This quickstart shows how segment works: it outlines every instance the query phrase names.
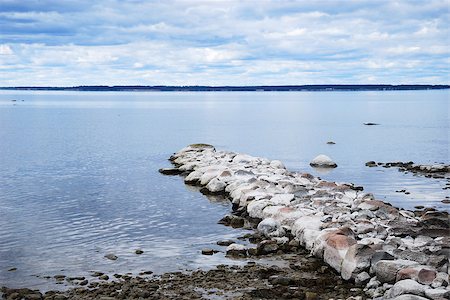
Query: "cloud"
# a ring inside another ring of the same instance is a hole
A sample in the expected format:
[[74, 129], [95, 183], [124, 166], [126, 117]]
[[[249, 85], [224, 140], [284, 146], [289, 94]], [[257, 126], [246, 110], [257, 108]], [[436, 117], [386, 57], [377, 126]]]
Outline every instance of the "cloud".
[[305, 1], [232, 1], [202, 1], [198, 0], [170, 1], [119, 1], [113, 0], [91, 1], [8, 1], [3, 1], [0, 16], [0, 86], [15, 85], [140, 84], [160, 85], [187, 84], [204, 85], [360, 83], [425, 83], [448, 84], [449, 58], [449, 7], [447, 0], [418, 1], [337, 1], [333, 0]]

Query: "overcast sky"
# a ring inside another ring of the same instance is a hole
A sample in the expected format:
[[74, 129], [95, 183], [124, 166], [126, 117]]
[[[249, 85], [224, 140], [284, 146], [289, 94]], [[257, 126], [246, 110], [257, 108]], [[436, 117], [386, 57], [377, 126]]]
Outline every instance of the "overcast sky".
[[409, 83], [414, 84], [449, 84], [450, 55], [449, 38], [449, 12], [450, 0], [360, 1], [343, 0], [305, 1], [259, 0], [249, 1], [137, 1], [133, 0], [123, 1], [106, 0], [92, 1], [0, 0], [0, 86], [135, 85], [250, 85], [321, 84]]

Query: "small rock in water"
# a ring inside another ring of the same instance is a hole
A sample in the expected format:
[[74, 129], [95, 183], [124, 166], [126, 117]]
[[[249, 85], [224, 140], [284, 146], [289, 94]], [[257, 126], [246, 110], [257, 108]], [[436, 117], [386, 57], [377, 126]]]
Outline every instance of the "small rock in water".
[[135, 254], [139, 255], [144, 253], [144, 251], [140, 249], [136, 249], [138, 250], [135, 250]]
[[333, 160], [332, 162], [331, 158], [325, 155], [321, 154], [322, 155], [319, 155], [312, 160], [310, 164], [312, 167], [327, 168], [333, 168], [337, 167], [337, 165]]
[[379, 165], [374, 161], [369, 161], [365, 163], [365, 166], [372, 167], [376, 167]]
[[159, 168], [159, 172], [162, 174], [167, 175], [178, 175], [182, 173], [182, 171], [177, 168], [162, 168], [160, 170]]
[[110, 260], [117, 260], [118, 257], [115, 255], [111, 253], [107, 254], [104, 256], [104, 257]]
[[104, 280], [108, 280], [109, 278], [109, 276], [105, 274], [100, 276], [99, 275], [99, 279]]
[[8, 271], [15, 271], [18, 269], [15, 267], [8, 269]]
[[441, 201], [442, 203], [446, 204], [450, 204], [450, 200], [449, 199], [445, 199]]
[[88, 280], [84, 280], [80, 282], [79, 285], [83, 286], [88, 284]]
[[232, 240], [221, 240], [217, 242], [217, 245], [222, 246], [228, 246], [234, 243], [234, 241]]
[[54, 278], [58, 281], [63, 281], [64, 280], [66, 276], [64, 275], [55, 275]]
[[332, 145], [336, 144], [336, 143], [332, 141], [328, 141], [327, 144]]
[[204, 255], [212, 255], [216, 252], [218, 252], [214, 250], [209, 248], [205, 248], [201, 250], [201, 253]]
[[367, 122], [368, 123], [364, 123], [364, 125], [368, 126], [381, 125], [377, 123]]

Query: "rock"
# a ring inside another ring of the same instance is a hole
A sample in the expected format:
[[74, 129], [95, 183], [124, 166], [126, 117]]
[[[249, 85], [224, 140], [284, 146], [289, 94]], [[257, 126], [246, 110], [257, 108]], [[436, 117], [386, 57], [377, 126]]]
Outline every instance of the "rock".
[[118, 258], [117, 256], [111, 253], [107, 254], [104, 256], [104, 257], [110, 260], [117, 260]]
[[378, 280], [383, 283], [387, 282], [388, 283], [394, 283], [396, 279], [397, 273], [398, 271], [407, 267], [416, 266], [419, 264], [416, 262], [405, 260], [379, 260], [374, 266], [374, 271], [376, 275]]
[[217, 245], [222, 246], [228, 246], [234, 243], [234, 241], [232, 240], [221, 240], [217, 242]]
[[162, 174], [167, 175], [179, 175], [183, 173], [183, 171], [177, 168], [162, 168], [160, 170], [159, 168], [159, 172]]
[[364, 125], [368, 126], [381, 125], [377, 123], [367, 122], [368, 123], [364, 123]]
[[272, 253], [274, 253], [278, 251], [279, 247], [276, 242], [277, 241], [269, 240], [265, 240], [257, 244], [256, 253], [258, 255], [266, 255]]
[[292, 281], [292, 279], [288, 277], [285, 276], [273, 275], [269, 277], [269, 282], [274, 285], [276, 285], [289, 286], [289, 285]]
[[314, 300], [318, 299], [318, 294], [314, 292], [307, 291], [305, 294], [305, 300]]
[[274, 160], [270, 162], [270, 166], [277, 169], [286, 169], [284, 165], [281, 161], [277, 160]]
[[343, 279], [348, 280], [351, 278], [355, 278], [358, 274], [369, 269], [372, 256], [375, 252], [370, 246], [359, 244], [355, 244], [350, 246], [342, 262], [341, 275]]
[[216, 178], [214, 178], [206, 185], [206, 189], [211, 193], [216, 194], [223, 193], [225, 190], [226, 184], [222, 181]]
[[399, 270], [396, 277], [396, 281], [398, 281], [406, 279], [412, 279], [419, 282], [420, 283], [429, 285], [430, 284], [431, 284], [436, 277], [437, 272], [425, 266], [417, 266], [413, 267], [410, 267]]
[[447, 287], [449, 284], [449, 275], [445, 272], [440, 272], [438, 273], [437, 273], [436, 277], [431, 284], [432, 287], [434, 288], [443, 287]]
[[260, 233], [267, 237], [279, 237], [284, 236], [285, 232], [285, 231], [281, 225], [278, 221], [272, 218], [266, 218], [258, 224], [257, 229]]
[[88, 280], [84, 280], [80, 282], [79, 281], [79, 285], [84, 286], [88, 284]]
[[135, 252], [135, 254], [139, 255], [144, 253], [144, 251], [140, 249], [136, 249]]
[[245, 219], [241, 217], [233, 215], [227, 215], [222, 218], [222, 219], [218, 221], [218, 224], [222, 224], [226, 226], [231, 226], [234, 228], [239, 228], [243, 227], [245, 223]]
[[332, 145], [336, 144], [336, 143], [332, 141], [328, 141], [327, 144]]
[[324, 261], [329, 265], [335, 269], [336, 271], [341, 272], [342, 266], [343, 261], [348, 250], [352, 245], [356, 244], [356, 240], [352, 237], [348, 236], [343, 232], [339, 230], [340, 231], [330, 233], [326, 235], [325, 240], [323, 256]]
[[430, 299], [437, 300], [441, 300], [450, 299], [450, 290], [442, 289], [426, 289], [425, 292], [425, 296]]
[[325, 155], [321, 154], [322, 155], [319, 155], [312, 160], [310, 164], [312, 167], [327, 168], [336, 168], [337, 166], [337, 165], [333, 160], [332, 162], [331, 158]]
[[396, 282], [389, 292], [389, 297], [393, 298], [404, 294], [410, 294], [419, 296], [423, 296], [425, 291], [425, 286], [413, 280], [409, 279], [407, 279]]
[[201, 250], [201, 253], [204, 255], [212, 255], [218, 251], [216, 251], [210, 248], [205, 248]]
[[374, 161], [369, 161], [365, 163], [365, 166], [372, 167], [376, 167], [378, 166], [376, 162]]
[[243, 245], [234, 243], [234, 244], [229, 245], [226, 250], [226, 255], [237, 257], [240, 256], [246, 257], [247, 255], [247, 247]]
[[109, 276], [105, 274], [104, 274], [100, 276], [99, 275], [99, 279], [104, 280], [108, 280], [109, 278]]
[[391, 300], [427, 300], [429, 299], [420, 296], [409, 294], [405, 294], [394, 298]]
[[355, 284], [362, 286], [363, 286], [368, 283], [371, 278], [369, 274], [366, 272], [362, 272], [358, 274], [355, 279]]

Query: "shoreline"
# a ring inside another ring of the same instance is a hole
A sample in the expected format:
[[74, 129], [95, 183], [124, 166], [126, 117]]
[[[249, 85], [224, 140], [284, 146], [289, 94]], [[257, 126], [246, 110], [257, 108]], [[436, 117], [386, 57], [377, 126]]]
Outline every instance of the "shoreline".
[[[171, 272], [160, 275], [136, 276], [116, 274], [105, 280], [96, 281], [91, 278], [82, 285], [71, 287], [65, 291], [50, 291], [44, 294], [28, 289], [10, 289], [3, 287], [0, 294], [5, 299], [148, 299], [193, 299], [197, 298], [242, 299], [329, 299], [334, 298], [359, 300], [364, 299], [445, 299], [450, 293], [448, 274], [448, 254], [450, 250], [448, 239], [438, 237], [448, 232], [448, 214], [428, 209], [414, 212], [395, 208], [388, 204], [377, 200], [354, 185], [323, 181], [307, 173], [292, 173], [286, 170], [281, 162], [225, 151], [216, 151], [212, 145], [198, 144], [186, 147], [169, 158], [175, 167], [159, 170], [165, 175], [182, 175], [186, 184], [197, 186], [199, 191], [207, 195], [216, 195], [230, 199], [233, 205], [231, 213], [218, 222], [231, 227], [245, 227], [254, 231], [244, 236], [252, 244], [232, 241], [218, 241], [229, 257], [255, 259], [244, 266], [219, 265], [211, 270], [194, 270], [187, 273]], [[288, 265], [282, 266], [270, 266], [261, 262], [259, 258], [272, 258]], [[214, 255], [209, 249], [205, 249], [205, 255]]]
[[[351, 184], [343, 183], [327, 182], [307, 174], [289, 172], [280, 161], [270, 161], [266, 159], [227, 151], [216, 151], [212, 145], [196, 144], [187, 147], [174, 154], [169, 160], [176, 166], [172, 169], [162, 169], [161, 173], [181, 174], [185, 176], [185, 183], [203, 186], [202, 192], [206, 194], [224, 194], [232, 201], [234, 213], [250, 220], [256, 220], [257, 230], [265, 236], [266, 240], [260, 243], [282, 245], [294, 241], [340, 273], [343, 279], [352, 281], [364, 287], [365, 294], [372, 298], [389, 299], [408, 295], [430, 299], [444, 299], [450, 295], [449, 276], [449, 213], [429, 209], [414, 212], [396, 208], [388, 203], [374, 199], [373, 194], [367, 194]], [[248, 249], [241, 245], [228, 245], [228, 253], [239, 252], [244, 256], [258, 251], [259, 243], [256, 250]]]

